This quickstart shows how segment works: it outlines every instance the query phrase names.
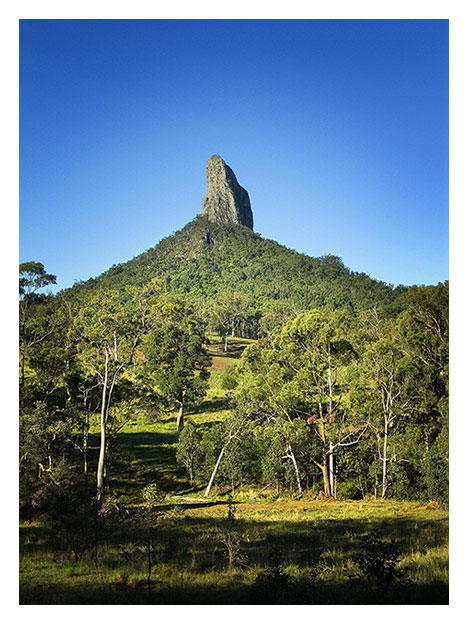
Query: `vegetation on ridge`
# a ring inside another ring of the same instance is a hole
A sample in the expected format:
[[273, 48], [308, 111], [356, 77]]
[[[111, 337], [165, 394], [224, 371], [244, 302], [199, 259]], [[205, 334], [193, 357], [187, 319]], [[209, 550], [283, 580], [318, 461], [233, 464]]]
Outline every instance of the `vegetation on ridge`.
[[376, 305], [386, 307], [393, 315], [402, 309], [401, 295], [408, 289], [402, 286], [394, 288], [363, 273], [355, 273], [346, 268], [337, 256], [312, 257], [298, 253], [271, 240], [264, 239], [244, 226], [208, 222], [205, 217], [199, 216], [173, 235], [163, 239], [153, 248], [125, 263], [114, 266], [100, 276], [74, 286], [72, 290], [78, 294], [100, 287], [119, 289], [125, 285], [142, 286], [155, 276], [165, 278], [168, 290], [186, 297], [206, 316], [207, 309], [236, 293], [242, 301], [242, 315], [237, 328], [240, 335], [255, 337], [262, 333], [262, 317], [269, 316], [263, 325], [271, 325], [272, 320], [290, 318], [308, 309], [329, 305], [333, 308], [348, 308], [352, 311], [360, 311]]

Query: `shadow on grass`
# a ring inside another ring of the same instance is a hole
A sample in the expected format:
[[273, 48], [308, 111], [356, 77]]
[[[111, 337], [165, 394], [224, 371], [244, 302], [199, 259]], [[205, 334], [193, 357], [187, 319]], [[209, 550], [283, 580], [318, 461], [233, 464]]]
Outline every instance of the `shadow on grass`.
[[210, 399], [208, 398], [204, 399], [193, 411], [194, 414], [201, 414], [214, 412], [218, 412], [229, 409], [229, 399], [226, 397], [215, 397]]
[[237, 584], [234, 577], [229, 587], [211, 586], [201, 587], [199, 583], [185, 580], [183, 584], [175, 587], [166, 585], [163, 579], [151, 593], [139, 588], [120, 589], [112, 582], [92, 586], [85, 584], [71, 588], [62, 584], [38, 585], [33, 588], [20, 587], [20, 604], [170, 604], [238, 605], [245, 604], [324, 604], [328, 605], [341, 604], [396, 604], [448, 604], [448, 584], [437, 582], [412, 584], [404, 589], [396, 589], [385, 592], [372, 591], [366, 586], [352, 582], [323, 584], [313, 589], [304, 582], [285, 590], [280, 598], [272, 591], [261, 597], [255, 597], [252, 593], [252, 584]]
[[199, 502], [189, 503], [191, 502], [170, 503], [157, 505], [156, 509], [159, 511], [178, 510], [200, 509], [212, 507], [217, 506], [227, 506], [229, 503], [226, 501], [209, 501], [205, 502]]
[[[109, 486], [111, 491], [128, 502], [133, 498], [137, 498], [141, 489], [150, 483], [157, 482], [162, 491], [170, 491], [177, 492], [187, 488], [188, 483], [185, 471], [176, 463], [176, 453], [177, 433], [155, 432], [143, 432], [139, 433], [119, 433], [116, 442], [109, 467]], [[94, 472], [97, 461], [97, 454], [98, 436], [94, 435], [90, 437], [90, 472]]]
[[241, 357], [243, 352], [249, 343], [241, 344], [237, 342], [233, 343], [228, 340], [228, 350], [224, 352], [224, 343], [215, 343], [210, 346], [209, 352], [212, 357], [232, 358], [237, 360]]
[[[333, 520], [323, 518], [314, 520], [312, 511], [309, 520], [295, 521], [244, 520], [241, 548], [251, 570], [238, 570], [231, 576], [225, 572], [225, 554], [220, 535], [226, 526], [226, 518], [195, 517], [182, 513], [187, 509], [214, 507], [219, 502], [159, 506], [161, 510], [175, 509], [180, 512], [162, 519], [154, 529], [154, 540], [159, 552], [155, 573], [161, 582], [150, 595], [136, 587], [117, 588], [114, 580], [124, 560], [123, 556], [136, 541], [131, 529], [124, 522], [108, 537], [105, 556], [101, 563], [102, 576], [108, 575], [108, 581], [96, 584], [96, 569], [90, 564], [85, 572], [72, 580], [66, 578], [56, 583], [49, 582], [47, 574], [40, 583], [27, 576], [21, 584], [21, 604], [314, 604], [448, 604], [448, 584], [439, 580], [425, 582], [409, 577], [405, 586], [383, 593], [364, 582], [347, 575], [346, 568], [349, 561], [362, 551], [361, 537], [376, 529], [383, 539], [394, 539], [402, 555], [425, 551], [447, 544], [447, 520], [417, 521], [401, 518], [378, 520], [347, 519]], [[252, 585], [257, 571], [269, 565], [272, 553], [276, 553], [283, 568], [296, 570], [299, 576], [283, 593], [281, 598], [273, 591], [260, 597], [252, 595]], [[54, 538], [36, 528], [26, 527], [21, 531], [21, 551], [40, 554], [46, 540], [51, 552], [54, 547]], [[328, 574], [312, 589], [308, 575], [311, 556], [321, 554]], [[144, 575], [144, 555], [132, 563], [131, 573], [140, 578]], [[165, 579], [164, 572], [168, 570], [170, 576]], [[334, 579], [339, 569], [340, 579]], [[158, 577], [158, 564], [161, 571]]]

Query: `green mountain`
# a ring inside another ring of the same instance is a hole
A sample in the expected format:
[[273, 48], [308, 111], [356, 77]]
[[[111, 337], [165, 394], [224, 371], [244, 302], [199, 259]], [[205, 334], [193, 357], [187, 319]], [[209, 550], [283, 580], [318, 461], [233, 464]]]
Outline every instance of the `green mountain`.
[[200, 308], [208, 309], [218, 301], [236, 295], [243, 300], [243, 334], [253, 336], [257, 334], [261, 317], [275, 308], [283, 307], [287, 316], [315, 307], [328, 306], [335, 308], [345, 307], [357, 312], [372, 306], [384, 307], [397, 313], [401, 309], [400, 298], [406, 287], [400, 286], [395, 288], [383, 282], [372, 279], [364, 273], [356, 273], [348, 269], [337, 256], [311, 257], [287, 248], [272, 240], [264, 239], [245, 226], [231, 223], [215, 223], [202, 216], [198, 216], [182, 229], [160, 241], [157, 245], [127, 262], [113, 266], [100, 276], [77, 284], [72, 288], [74, 292], [93, 289], [99, 286], [117, 289], [129, 284], [140, 286], [157, 276], [165, 278], [169, 291], [183, 295]]

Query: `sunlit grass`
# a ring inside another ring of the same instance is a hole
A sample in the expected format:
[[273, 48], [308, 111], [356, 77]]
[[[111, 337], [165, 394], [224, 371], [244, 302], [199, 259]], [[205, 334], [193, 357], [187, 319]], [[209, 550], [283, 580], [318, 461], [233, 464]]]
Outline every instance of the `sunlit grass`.
[[[146, 603], [185, 604], [240, 604], [249, 602], [251, 588], [258, 574], [268, 566], [271, 553], [279, 550], [283, 567], [293, 583], [308, 587], [307, 562], [311, 551], [320, 553], [325, 563], [314, 600], [328, 604], [385, 602], [436, 603], [447, 601], [448, 573], [448, 511], [413, 501], [378, 500], [352, 501], [319, 500], [306, 493], [303, 500], [296, 501], [268, 490], [256, 498], [261, 487], [250, 484], [234, 491], [237, 517], [245, 521], [246, 531], [241, 547], [247, 561], [246, 566], [228, 573], [222, 545], [214, 529], [222, 524], [227, 512], [227, 488], [215, 488], [208, 503], [181, 501], [173, 496], [201, 499], [206, 483], [198, 482], [191, 488], [184, 470], [175, 461], [177, 439], [175, 414], [162, 413], [153, 419], [141, 416], [125, 425], [118, 437], [117, 452], [110, 470], [110, 488], [120, 504], [132, 510], [139, 504], [141, 488], [155, 480], [166, 493], [162, 508], [174, 507], [165, 521], [158, 541], [161, 552], [154, 571], [154, 589], [150, 595], [145, 589], [146, 559], [142, 550], [129, 551], [130, 536], [125, 533], [108, 541], [95, 560], [88, 551], [78, 563], [38, 522], [21, 525], [20, 587], [22, 603], [93, 604], [141, 604]], [[384, 539], [394, 539], [402, 554], [399, 566], [407, 569], [408, 589], [385, 597], [372, 593], [365, 584], [353, 585], [353, 578], [359, 573], [352, 556], [361, 548], [359, 538], [376, 528]], [[234, 364], [248, 340], [231, 339], [227, 357], [220, 342], [209, 345], [213, 360], [209, 392], [200, 405], [186, 413], [186, 419], [203, 429], [226, 418], [230, 410], [223, 384], [224, 369]], [[94, 470], [99, 439], [95, 429], [90, 439], [90, 467]], [[291, 601], [299, 599], [292, 594]]]
[[[353, 589], [349, 584], [358, 571], [352, 558], [360, 547], [359, 536], [376, 527], [384, 539], [395, 539], [402, 554], [400, 566], [407, 568], [407, 578], [411, 583], [406, 600], [416, 602], [443, 601], [448, 581], [448, 514], [442, 510], [421, 507], [410, 501], [324, 503], [316, 501], [265, 500], [261, 501], [242, 500], [242, 495], [237, 497], [237, 518], [242, 518], [246, 526], [246, 534], [241, 547], [247, 556], [248, 567], [229, 574], [226, 569], [221, 544], [212, 531], [226, 516], [226, 501], [210, 506], [180, 507], [167, 520], [160, 539], [164, 556], [155, 569], [156, 590], [150, 598], [141, 588], [145, 578], [145, 558], [143, 553], [134, 553], [130, 562], [124, 563], [125, 545], [109, 541], [98, 566], [88, 558], [75, 564], [66, 552], [52, 549], [39, 525], [23, 526], [21, 569], [21, 589], [24, 602], [41, 601], [41, 596], [61, 602], [69, 601], [158, 602], [174, 603], [195, 601], [210, 604], [210, 595], [214, 601], [248, 601], [248, 592], [257, 574], [267, 566], [270, 553], [279, 548], [285, 571], [296, 581], [307, 579], [307, 554], [313, 551], [321, 553], [325, 566], [320, 575], [319, 584], [323, 603], [332, 601], [330, 592], [340, 591], [338, 602], [373, 601], [377, 598], [365, 594], [362, 584]], [[430, 587], [436, 588], [433, 598], [428, 593]], [[125, 578], [124, 589], [119, 585], [119, 579]], [[390, 600], [398, 602], [398, 596]]]

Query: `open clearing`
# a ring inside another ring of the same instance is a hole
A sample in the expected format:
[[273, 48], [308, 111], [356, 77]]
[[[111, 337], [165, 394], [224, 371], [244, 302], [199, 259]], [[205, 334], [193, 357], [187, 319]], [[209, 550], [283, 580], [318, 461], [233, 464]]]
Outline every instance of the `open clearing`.
[[[208, 604], [284, 603], [363, 604], [379, 603], [446, 604], [448, 600], [448, 512], [433, 505], [410, 501], [331, 501], [315, 499], [307, 494], [302, 501], [275, 497], [268, 491], [254, 499], [260, 487], [235, 489], [236, 518], [240, 521], [239, 564], [229, 573], [226, 564], [226, 549], [223, 542], [228, 504], [228, 491], [217, 489], [208, 502], [199, 502], [203, 495], [203, 483], [190, 488], [185, 471], [175, 462], [175, 416], [169, 416], [152, 422], [135, 422], [127, 425], [119, 435], [117, 456], [111, 471], [110, 489], [122, 507], [131, 509], [138, 505], [141, 488], [154, 480], [168, 493], [158, 515], [151, 592], [147, 592], [146, 579], [147, 569], [144, 549], [135, 545], [125, 520], [112, 532], [99, 552], [86, 551], [77, 561], [40, 522], [22, 523], [20, 529], [20, 600], [22, 604]], [[402, 555], [398, 567], [405, 570], [403, 585], [388, 591], [371, 588], [358, 574], [358, 568], [353, 558], [363, 548], [359, 538], [375, 530], [381, 538], [394, 540]], [[216, 344], [212, 352], [214, 357], [210, 390], [201, 407], [186, 418], [203, 428], [223, 418], [227, 405], [220, 381], [223, 369], [236, 359], [225, 355]], [[264, 569], [271, 570], [275, 560], [288, 581], [271, 578], [255, 593], [255, 580]], [[98, 437], [91, 436], [91, 463], [94, 467]], [[313, 582], [310, 569], [319, 555], [321, 565]], [[238, 341], [238, 348], [249, 341]]]

